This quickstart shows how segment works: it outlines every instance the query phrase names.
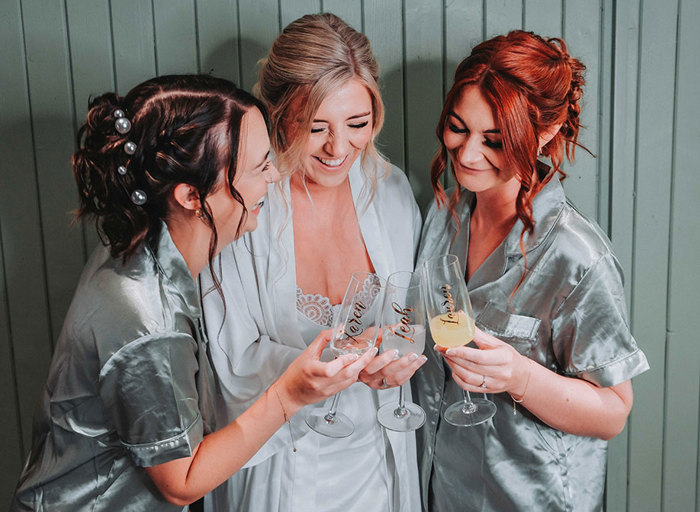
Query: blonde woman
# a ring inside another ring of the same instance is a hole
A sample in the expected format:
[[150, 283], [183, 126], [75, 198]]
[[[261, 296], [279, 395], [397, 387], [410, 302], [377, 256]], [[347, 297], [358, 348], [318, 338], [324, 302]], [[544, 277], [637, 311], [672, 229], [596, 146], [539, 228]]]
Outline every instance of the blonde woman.
[[[296, 359], [321, 330], [331, 325], [335, 305], [340, 304], [351, 274], [355, 271], [373, 271], [385, 277], [397, 270], [412, 270], [421, 224], [419, 211], [404, 173], [389, 164], [379, 155], [373, 143], [383, 124], [383, 107], [377, 84], [378, 68], [366, 38], [332, 14], [305, 15], [285, 28], [262, 63], [256, 91], [271, 113], [272, 143], [284, 181], [269, 190], [269, 198], [260, 215], [258, 231], [223, 251], [218, 262], [227, 311], [216, 293], [204, 293], [204, 308], [211, 335], [212, 360], [221, 386], [219, 410], [225, 422], [239, 416]], [[426, 359], [416, 354], [400, 358], [393, 352], [384, 352], [368, 365], [357, 383], [343, 393], [338, 410], [351, 417], [356, 431], [345, 439], [329, 439], [310, 430], [304, 421], [310, 409], [302, 409], [255, 455], [246, 468], [213, 493], [206, 503], [210, 510], [282, 511], [347, 510], [410, 512], [419, 508], [414, 435], [384, 431], [376, 422], [377, 407], [398, 397], [395, 386], [405, 382]]]

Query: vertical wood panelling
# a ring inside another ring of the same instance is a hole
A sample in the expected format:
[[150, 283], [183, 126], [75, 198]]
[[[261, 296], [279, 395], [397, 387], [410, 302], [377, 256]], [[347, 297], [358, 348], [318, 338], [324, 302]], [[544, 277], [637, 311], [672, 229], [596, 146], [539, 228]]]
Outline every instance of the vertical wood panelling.
[[423, 1], [417, 0], [405, 0], [405, 19], [405, 57], [406, 61], [405, 80], [406, 169], [419, 205], [424, 210], [433, 197], [430, 184], [429, 171], [431, 157], [437, 146], [434, 131], [442, 107], [443, 73], [442, 35], [443, 27], [442, 1], [438, 0]]
[[0, 223], [0, 403], [3, 413], [0, 417], [0, 459], [4, 462], [0, 467], [0, 506], [9, 502], [9, 498], [16, 483], [18, 473], [21, 466], [23, 454], [16, 403], [15, 387], [16, 377], [14, 369], [14, 359], [11, 344], [11, 330], [9, 318], [9, 304], [6, 287], [2, 227]]
[[[379, 83], [385, 108], [385, 115], [384, 126], [377, 142], [377, 148], [393, 163], [405, 171], [404, 146], [404, 78], [403, 43], [402, 16], [402, 0], [364, 0], [364, 19], [365, 33], [370, 41], [373, 53], [380, 66], [380, 78]], [[387, 20], [396, 20], [392, 23], [387, 23]]]
[[306, 14], [311, 14], [320, 12], [321, 8], [321, 0], [299, 0], [292, 2], [281, 2], [280, 7], [281, 29], [293, 21]]
[[322, 0], [322, 8], [324, 12], [329, 12], [334, 13], [355, 29], [359, 31], [363, 31], [362, 18], [362, 4], [363, 0]]
[[523, 0], [488, 0], [484, 2], [485, 16], [485, 37], [489, 38], [496, 35], [505, 34], [513, 29], [522, 29], [522, 18]]
[[524, 22], [523, 27], [525, 30], [532, 31], [544, 37], [562, 37], [562, 12], [563, 8], [562, 3], [566, 0], [524, 0], [524, 4], [523, 8], [524, 14]]
[[50, 353], [85, 257], [96, 241], [92, 226], [71, 229], [69, 211], [78, 204], [70, 167], [75, 129], [85, 118], [88, 96], [116, 89], [123, 95], [136, 84], [157, 74], [199, 71], [231, 79], [250, 91], [257, 78], [257, 63], [283, 27], [305, 13], [331, 11], [368, 35], [381, 69], [380, 85], [387, 111], [378, 148], [407, 173], [422, 208], [432, 199], [428, 167], [437, 143], [433, 131], [456, 66], [481, 39], [522, 27], [545, 36], [562, 36], [587, 67], [581, 142], [599, 156], [596, 160], [579, 149], [575, 166], [567, 165], [566, 191], [576, 204], [608, 230], [627, 278], [626, 290], [634, 332], [653, 369], [635, 380], [635, 405], [627, 429], [610, 443], [606, 498], [606, 511], [700, 510], [700, 428], [700, 345], [695, 341], [700, 327], [694, 308], [700, 283], [694, 259], [700, 240], [694, 212], [700, 192], [700, 148], [697, 56], [700, 44], [694, 29], [700, 22], [700, 3], [690, 0], [654, 1], [476, 0], [68, 0], [5, 0], [0, 18], [0, 162], [0, 405], [5, 413], [0, 421], [0, 504], [9, 502], [23, 456], [29, 448], [32, 411], [46, 375]]
[[675, 36], [677, 14], [675, 4], [642, 1], [639, 76], [638, 125], [646, 128], [639, 131], [636, 157], [637, 173], [635, 209], [632, 312], [633, 330], [650, 363], [651, 371], [635, 379], [635, 392], [645, 406], [633, 409], [630, 424], [629, 472], [630, 488], [628, 510], [636, 512], [661, 510], [662, 454], [663, 444], [665, 356], [667, 296], [667, 280], [669, 231], [670, 171], [672, 164], [673, 103], [675, 68]]
[[[88, 99], [109, 91], [115, 91], [113, 57], [111, 38], [109, 4], [107, 0], [70, 0], [66, 2], [69, 32], [69, 43], [71, 59], [71, 81], [73, 86], [75, 130], [85, 121], [88, 108]], [[93, 221], [89, 221], [83, 224], [85, 242], [85, 250], [88, 255], [99, 242]]]
[[[13, 350], [16, 382], [2, 398], [3, 411], [7, 411], [9, 421], [16, 421], [21, 427], [20, 435], [4, 430], [1, 442], [20, 447], [25, 454], [31, 439], [31, 415], [47, 371], [51, 348], [50, 314], [48, 307], [41, 219], [33, 149], [33, 137], [26, 74], [23, 28], [19, 1], [6, 3], [5, 14], [0, 17], [0, 70], [0, 88], [2, 95], [0, 102], [0, 166], [0, 218], [3, 250], [5, 287], [2, 292], [8, 299], [7, 312], [8, 322], [3, 328], [7, 333], [12, 326], [10, 345], [2, 348], [6, 352]], [[20, 461], [9, 459], [8, 470], [19, 470]], [[0, 503], [9, 503], [9, 496], [3, 495]], [[16, 474], [10, 479], [16, 481]]]
[[196, 73], [198, 69], [197, 54], [194, 0], [154, 0], [154, 25], [157, 68], [159, 75]]
[[241, 86], [249, 92], [257, 79], [257, 62], [266, 55], [272, 43], [279, 32], [279, 13], [277, 0], [239, 0], [239, 16], [241, 59]]
[[[569, 47], [570, 54], [580, 59], [586, 66], [584, 91], [580, 119], [583, 126], [579, 135], [579, 142], [589, 149], [593, 154], [597, 154], [599, 73], [600, 31], [600, 4], [596, 1], [587, 2], [566, 2], [563, 35]], [[597, 220], [598, 214], [597, 193], [598, 189], [597, 166], [595, 159], [579, 148], [576, 153], [576, 163], [565, 167], [568, 177], [563, 183], [568, 197], [589, 217]]]
[[[71, 212], [76, 206], [76, 196], [71, 167], [71, 157], [74, 147], [73, 103], [64, 4], [37, 1], [23, 2], [27, 71], [31, 104], [40, 204], [42, 214], [45, 258], [53, 340], [57, 337], [84, 262], [84, 242], [79, 227], [70, 227]], [[45, 19], [50, 19], [53, 23], [45, 24]]]
[[700, 329], [700, 320], [697, 314], [697, 301], [687, 298], [697, 297], [700, 289], [700, 278], [692, 255], [696, 255], [700, 246], [700, 231], [696, 215], [687, 209], [687, 205], [693, 205], [700, 196], [700, 176], [698, 169], [700, 150], [697, 121], [700, 117], [700, 103], [697, 98], [697, 85], [700, 81], [700, 69], [697, 65], [697, 27], [700, 22], [700, 6], [698, 2], [680, 1], [676, 72], [673, 183], [671, 205], [671, 237], [666, 377], [665, 399], [662, 510], [693, 510], [696, 503], [698, 472], [698, 424], [700, 388], [700, 344], [696, 341]]
[[448, 92], [454, 82], [454, 73], [457, 66], [470, 53], [472, 48], [483, 40], [483, 0], [466, 0], [459, 2], [447, 2], [445, 8], [445, 33], [444, 38], [445, 42], [444, 71], [444, 94]]
[[153, 14], [151, 2], [146, 2], [139, 0], [115, 0], [111, 2], [112, 26], [112, 34], [116, 75], [116, 83], [119, 94], [124, 95], [134, 86], [156, 75], [156, 66], [154, 45]]
[[200, 72], [228, 79], [238, 84], [240, 82], [239, 63], [238, 16], [236, 0], [198, 0], [196, 4], [197, 12], [197, 25]]

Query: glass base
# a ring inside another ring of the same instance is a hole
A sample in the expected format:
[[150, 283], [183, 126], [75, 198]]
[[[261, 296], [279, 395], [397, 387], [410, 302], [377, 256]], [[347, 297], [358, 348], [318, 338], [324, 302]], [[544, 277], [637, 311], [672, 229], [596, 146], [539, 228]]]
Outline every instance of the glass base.
[[306, 422], [309, 427], [316, 432], [325, 436], [333, 438], [342, 438], [350, 436], [354, 431], [354, 424], [347, 416], [337, 411], [333, 416], [323, 409], [317, 409], [306, 417]]
[[377, 412], [377, 420], [383, 427], [389, 430], [401, 432], [406, 432], [413, 431], [421, 427], [425, 422], [426, 416], [424, 410], [416, 404], [410, 402], [404, 403], [404, 407], [402, 410], [397, 403], [388, 403], [379, 408]]
[[443, 417], [450, 424], [456, 426], [474, 426], [485, 422], [494, 416], [496, 412], [496, 405], [489, 400], [480, 398], [472, 398], [470, 403], [462, 401], [450, 405], [444, 412]]

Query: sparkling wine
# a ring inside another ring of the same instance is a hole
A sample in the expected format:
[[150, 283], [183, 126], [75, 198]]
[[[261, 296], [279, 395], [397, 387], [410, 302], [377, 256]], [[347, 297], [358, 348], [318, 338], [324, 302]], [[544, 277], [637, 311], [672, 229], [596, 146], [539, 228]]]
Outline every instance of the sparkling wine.
[[444, 313], [431, 318], [429, 323], [431, 335], [436, 344], [446, 348], [457, 347], [465, 345], [471, 341], [473, 337], [475, 329], [473, 320], [462, 310], [452, 313]]

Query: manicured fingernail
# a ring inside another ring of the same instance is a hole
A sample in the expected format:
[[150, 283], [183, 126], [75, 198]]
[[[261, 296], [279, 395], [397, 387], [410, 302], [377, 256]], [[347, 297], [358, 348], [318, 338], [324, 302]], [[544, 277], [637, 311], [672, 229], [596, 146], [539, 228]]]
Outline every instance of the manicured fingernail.
[[393, 360], [396, 360], [400, 358], [399, 350], [395, 349], [391, 352], [393, 352]]
[[371, 350], [373, 356], [375, 356], [378, 352], [378, 347], [373, 347]]
[[348, 355], [351, 356], [348, 358], [352, 361], [356, 361], [355, 360], [359, 359], [360, 356], [357, 354], [353, 353]]
[[414, 353], [410, 353], [409, 356], [409, 361], [413, 362], [414, 361], [418, 359], [418, 354]]
[[448, 355], [448, 356], [453, 354], [455, 352], [451, 349], [447, 349], [449, 350], [446, 350], [445, 354]]
[[420, 357], [421, 361], [421, 363], [425, 363], [427, 361], [427, 357], [425, 355], [421, 355]]

